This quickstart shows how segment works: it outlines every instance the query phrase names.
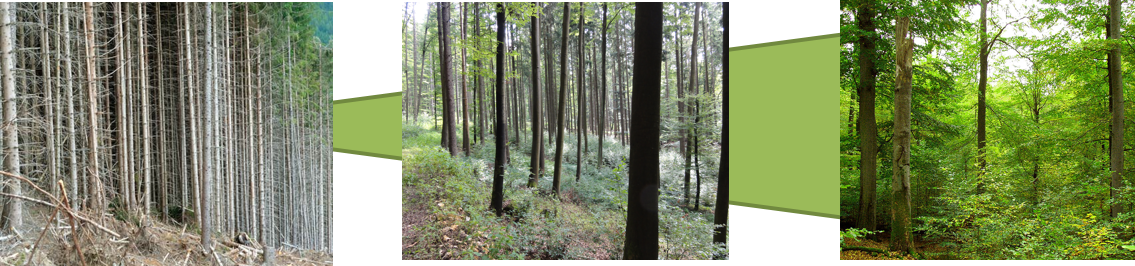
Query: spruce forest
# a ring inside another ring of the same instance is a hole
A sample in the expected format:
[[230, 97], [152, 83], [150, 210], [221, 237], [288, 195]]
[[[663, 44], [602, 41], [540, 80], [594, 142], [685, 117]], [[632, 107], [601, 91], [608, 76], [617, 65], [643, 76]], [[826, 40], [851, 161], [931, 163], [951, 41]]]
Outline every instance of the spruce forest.
[[1135, 6], [1125, 1], [1006, 0], [910, 1], [853, 0], [841, 2], [841, 74], [840, 131], [841, 259], [1049, 259], [1058, 260], [1135, 259], [1135, 190], [1132, 125], [1130, 95], [1132, 77]]
[[0, 263], [7, 265], [240, 265], [267, 263], [317, 265], [331, 264], [332, 240], [332, 80], [331, 3], [0, 3], [0, 103], [2, 107], [2, 184], [0, 222]]
[[409, 259], [727, 259], [728, 169], [727, 79], [728, 3], [406, 3], [402, 23], [403, 148], [402, 181], [402, 258]]

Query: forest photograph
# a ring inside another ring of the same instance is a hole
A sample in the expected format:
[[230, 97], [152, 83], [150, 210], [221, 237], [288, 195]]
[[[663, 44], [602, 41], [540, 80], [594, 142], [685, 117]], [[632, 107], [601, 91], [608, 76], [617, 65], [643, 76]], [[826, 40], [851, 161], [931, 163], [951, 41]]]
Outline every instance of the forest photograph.
[[1108, 260], [1135, 260], [1135, 161], [1132, 106], [1130, 102], [1134, 60], [1135, 5], [1128, 1], [1005, 0], [913, 1], [841, 0], [840, 217], [840, 259]]
[[0, 131], [0, 265], [332, 265], [332, 57], [332, 3], [0, 3], [0, 8], [0, 108], [3, 122]]
[[728, 70], [728, 3], [413, 3], [404, 4], [402, 23], [402, 259], [504, 259], [565, 260], [596, 259], [697, 260], [728, 259]]

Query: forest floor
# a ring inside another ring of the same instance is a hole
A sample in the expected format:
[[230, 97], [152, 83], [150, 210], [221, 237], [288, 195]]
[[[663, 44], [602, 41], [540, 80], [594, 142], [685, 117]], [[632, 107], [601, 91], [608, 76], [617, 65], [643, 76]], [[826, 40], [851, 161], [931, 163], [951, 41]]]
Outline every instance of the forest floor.
[[[88, 224], [80, 226], [79, 230], [72, 231], [66, 214], [59, 214], [44, 232], [42, 222], [34, 222], [39, 229], [26, 231], [21, 235], [0, 236], [0, 264], [5, 265], [223, 265], [263, 265], [265, 258], [262, 246], [255, 243], [244, 245], [235, 243], [232, 236], [220, 236], [212, 248], [216, 256], [207, 255], [201, 248], [199, 230], [191, 226], [177, 225], [153, 220], [146, 216], [139, 216], [136, 222], [128, 222], [116, 219], [108, 213], [97, 223], [122, 237], [114, 237]], [[328, 253], [284, 248], [275, 250], [271, 256], [276, 265], [333, 265], [333, 257]], [[46, 221], [50, 219], [55, 209], [34, 204], [27, 204], [24, 213], [28, 221], [35, 220]], [[78, 253], [72, 237], [77, 233], [79, 241]], [[85, 217], [93, 217], [89, 212], [79, 214]], [[83, 258], [80, 262], [79, 252]], [[31, 256], [30, 264], [27, 256]]]
[[[900, 252], [888, 251], [884, 253], [859, 250], [841, 250], [840, 255], [840, 260], [915, 260], [916, 258], [909, 254], [900, 254]], [[947, 249], [939, 245], [935, 242], [926, 241], [916, 238], [914, 244], [916, 252], [925, 259], [951, 259]], [[888, 250], [890, 245], [889, 237], [884, 233], [877, 237], [878, 240], [866, 239], [852, 239], [846, 240], [846, 246], [862, 247], [881, 250]]]
[[[475, 145], [470, 156], [453, 157], [438, 145], [441, 135], [437, 132], [403, 124], [402, 227], [402, 259], [621, 259], [622, 255], [626, 212], [626, 166], [621, 161], [626, 152], [625, 146], [610, 144], [605, 149], [604, 164], [599, 165], [592, 146], [590, 158], [585, 158], [584, 172], [578, 182], [575, 177], [576, 169], [575, 144], [565, 141], [565, 155], [559, 196], [550, 191], [554, 161], [550, 152], [546, 161], [547, 173], [539, 178], [538, 188], [527, 188], [529, 152], [519, 148], [511, 149], [504, 182], [504, 214], [499, 217], [489, 209], [493, 174], [493, 146], [491, 140]], [[712, 244], [713, 192], [716, 188], [716, 180], [711, 184], [703, 177], [702, 207], [697, 211], [679, 206], [681, 183], [675, 184], [676, 178], [665, 178], [659, 205], [660, 259], [711, 259], [714, 254], [728, 253], [725, 247]], [[676, 175], [669, 171], [680, 156], [664, 156], [663, 175]], [[531, 146], [521, 141], [519, 147]]]

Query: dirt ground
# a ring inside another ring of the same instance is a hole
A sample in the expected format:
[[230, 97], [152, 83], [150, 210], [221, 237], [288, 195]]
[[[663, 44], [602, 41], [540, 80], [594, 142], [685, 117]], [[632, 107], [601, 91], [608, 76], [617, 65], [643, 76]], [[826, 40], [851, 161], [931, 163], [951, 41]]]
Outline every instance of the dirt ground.
[[68, 215], [60, 213], [45, 230], [43, 224], [52, 218], [54, 209], [29, 203], [24, 214], [26, 227], [19, 236], [14, 234], [0, 236], [0, 265], [183, 265], [333, 265], [332, 255], [321, 252], [283, 248], [273, 250], [268, 257], [275, 263], [265, 263], [264, 247], [256, 243], [245, 245], [234, 243], [232, 236], [219, 237], [211, 248], [215, 251], [213, 256], [204, 252], [200, 244], [200, 236], [185, 226], [169, 224], [143, 217], [135, 224], [117, 220], [108, 214], [103, 217], [96, 217], [88, 213], [80, 213], [85, 217], [89, 217], [98, 224], [120, 236], [116, 237], [99, 229], [93, 224], [75, 220], [79, 227], [72, 229]]

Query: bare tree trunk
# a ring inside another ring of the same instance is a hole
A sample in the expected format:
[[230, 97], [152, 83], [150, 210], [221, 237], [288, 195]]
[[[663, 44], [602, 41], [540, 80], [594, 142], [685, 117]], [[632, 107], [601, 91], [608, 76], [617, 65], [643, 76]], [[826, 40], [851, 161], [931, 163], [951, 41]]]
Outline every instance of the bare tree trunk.
[[201, 199], [201, 211], [198, 213], [201, 218], [201, 236], [202, 243], [208, 250], [212, 243], [211, 238], [213, 231], [211, 223], [211, 202], [212, 196], [209, 189], [214, 177], [214, 152], [216, 148], [214, 127], [216, 120], [214, 111], [215, 105], [214, 93], [216, 89], [214, 78], [215, 71], [213, 51], [215, 45], [213, 38], [213, 23], [212, 2], [206, 2], [205, 12], [206, 18], [206, 38], [205, 81], [204, 98], [205, 102], [210, 103], [205, 105], [205, 114], [206, 120], [204, 124], [205, 142], [210, 144], [205, 145], [205, 159], [202, 167], [205, 174], [200, 183], [202, 192]]
[[[75, 99], [73, 93], [72, 68], [70, 29], [70, 16], [63, 16], [66, 17], [62, 20], [64, 36], [65, 45], [64, 43], [65, 76], [67, 91], [67, 110], [68, 114], [75, 114], [74, 105]], [[68, 152], [70, 176], [70, 185], [71, 196], [75, 199], [80, 199], [77, 196], [79, 192], [78, 177], [78, 167], [76, 151], [77, 150], [75, 128], [74, 117], [67, 118], [68, 141], [69, 148]], [[71, 209], [79, 210], [79, 200], [71, 200]], [[62, 10], [68, 10], [68, 3], [60, 3]]]
[[145, 7], [143, 3], [139, 3], [138, 10], [139, 21], [138, 22], [138, 41], [140, 58], [139, 58], [141, 94], [142, 106], [141, 104], [142, 128], [142, 164], [143, 186], [142, 193], [144, 214], [149, 214], [151, 211], [151, 175], [150, 152], [151, 148], [150, 141], [150, 113], [149, 108], [150, 100], [147, 75], [146, 62], [145, 37], [143, 33], [145, 29], [144, 17]]
[[875, 38], [873, 34], [875, 30], [875, 9], [871, 2], [867, 2], [856, 12], [859, 28], [867, 33], [860, 37], [856, 44], [856, 48], [858, 52], [859, 74], [858, 93], [860, 114], [859, 123], [861, 157], [860, 162], [860, 198], [857, 221], [857, 227], [869, 230], [875, 230], [877, 225], [876, 216], [876, 185], [877, 157], [878, 147], [876, 143], [877, 135], [875, 116], [875, 84], [876, 80], [875, 59]]
[[912, 54], [914, 45], [908, 34], [909, 24], [909, 17], [899, 17], [896, 23], [895, 41], [897, 50], [895, 58], [897, 62], [896, 71], [895, 114], [893, 168], [892, 194], [894, 198], [892, 205], [891, 251], [913, 252], [913, 242], [910, 224], [910, 196], [911, 186], [910, 179], [911, 129], [910, 125], [911, 103]]
[[[105, 198], [102, 187], [102, 183], [98, 175], [99, 166], [98, 159], [98, 122], [97, 118], [98, 104], [96, 96], [98, 95], [95, 79], [96, 75], [94, 59], [95, 53], [94, 27], [92, 4], [88, 2], [83, 4], [86, 15], [85, 22], [87, 77], [88, 93], [88, 117], [89, 121], [88, 152], [89, 171], [90, 176], [88, 188], [89, 206], [93, 213], [102, 213], [105, 207]], [[7, 23], [0, 22], [7, 26]], [[5, 19], [9, 16], [3, 16]]]
[[[0, 72], [3, 76], [3, 83], [4, 143], [4, 168], [12, 174], [21, 175], [20, 166], [18, 131], [16, 120], [17, 115], [15, 79], [13, 75], [14, 62], [13, 58], [13, 40], [14, 40], [12, 19], [13, 15], [9, 2], [0, 2], [0, 41], [0, 56], [2, 60], [0, 64]], [[23, 224], [22, 209], [22, 200], [15, 198], [8, 198], [4, 208], [5, 214], [3, 228], [15, 230], [17, 233], [22, 230]], [[5, 188], [5, 192], [15, 195], [22, 195], [21, 183], [10, 179]]]

